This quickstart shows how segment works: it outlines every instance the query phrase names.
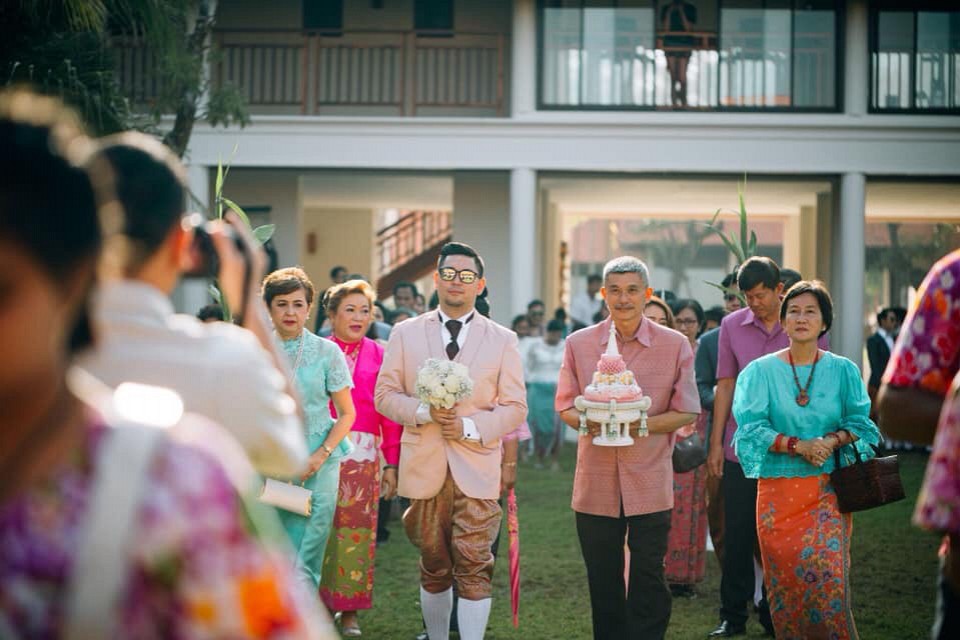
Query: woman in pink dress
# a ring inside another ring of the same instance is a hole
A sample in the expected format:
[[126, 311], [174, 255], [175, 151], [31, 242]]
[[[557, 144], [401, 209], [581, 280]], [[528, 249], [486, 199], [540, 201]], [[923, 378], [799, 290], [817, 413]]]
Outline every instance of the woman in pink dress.
[[[703, 581], [705, 577], [706, 540], [707, 530], [706, 487], [706, 467], [702, 465], [693, 470], [683, 473], [674, 473], [674, 505], [665, 563], [665, 576], [674, 596], [695, 597], [695, 585]], [[692, 298], [676, 301], [674, 308], [674, 327], [688, 338], [695, 355], [698, 347], [697, 339], [704, 321], [704, 315], [701, 305]], [[702, 438], [706, 437], [706, 413], [701, 413], [696, 422], [677, 431], [677, 439], [691, 436], [694, 432], [698, 432]]]
[[[357, 610], [371, 609], [379, 497], [390, 499], [396, 493], [401, 431], [401, 426], [378, 413], [374, 406], [374, 391], [383, 359], [384, 347], [365, 336], [373, 318], [375, 291], [364, 280], [352, 280], [332, 287], [325, 295], [324, 308], [331, 322], [332, 332], [330, 338], [343, 352], [353, 378], [352, 395], [357, 417], [348, 436], [354, 445], [353, 452], [341, 459], [339, 492], [332, 533], [328, 541], [321, 575], [320, 596], [330, 611], [339, 613], [342, 634], [346, 637], [361, 636]], [[380, 453], [386, 463], [381, 474]]]

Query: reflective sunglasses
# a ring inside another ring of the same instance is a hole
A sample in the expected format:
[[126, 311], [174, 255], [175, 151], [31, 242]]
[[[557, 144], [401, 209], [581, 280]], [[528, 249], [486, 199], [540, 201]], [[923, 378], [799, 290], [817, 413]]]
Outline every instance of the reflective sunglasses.
[[458, 270], [452, 267], [443, 267], [438, 269], [438, 273], [441, 280], [448, 282], [451, 282], [459, 277], [461, 283], [466, 284], [473, 284], [480, 276], [474, 271], [468, 269]]

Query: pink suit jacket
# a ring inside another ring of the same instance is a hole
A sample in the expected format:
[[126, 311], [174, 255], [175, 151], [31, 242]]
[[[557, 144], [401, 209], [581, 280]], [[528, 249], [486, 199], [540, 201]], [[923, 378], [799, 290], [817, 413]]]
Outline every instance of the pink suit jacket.
[[473, 420], [481, 436], [481, 442], [443, 439], [439, 425], [435, 423], [417, 425], [416, 414], [420, 402], [415, 393], [416, 380], [419, 369], [427, 358], [447, 359], [441, 336], [439, 312], [433, 311], [400, 323], [392, 329], [375, 391], [376, 408], [381, 414], [403, 425], [399, 471], [399, 495], [415, 499], [430, 499], [439, 493], [445, 479], [448, 465], [455, 482], [462, 492], [471, 498], [496, 499], [499, 495], [501, 454], [500, 439], [518, 427], [526, 416], [526, 395], [517, 338], [512, 332], [479, 314], [475, 314], [465, 343], [455, 360], [467, 366], [474, 384], [473, 394], [458, 404], [457, 414]]

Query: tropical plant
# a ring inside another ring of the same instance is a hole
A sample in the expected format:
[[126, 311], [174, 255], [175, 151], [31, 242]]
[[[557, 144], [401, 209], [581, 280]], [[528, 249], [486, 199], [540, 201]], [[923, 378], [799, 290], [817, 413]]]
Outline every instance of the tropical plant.
[[[160, 133], [161, 116], [173, 114], [173, 123], [162, 132], [163, 141], [182, 158], [197, 118], [202, 118], [214, 125], [247, 124], [249, 119], [243, 99], [233, 86], [213, 86], [204, 71], [211, 52], [211, 35], [215, 22], [216, 0], [23, 0], [0, 3], [0, 85], [28, 83], [38, 90], [59, 96], [78, 110], [95, 134], [101, 135], [129, 129]], [[131, 107], [131, 96], [124, 95], [117, 78], [117, 52], [120, 45], [146, 48], [151, 53], [151, 79], [156, 81], [156, 95], [152, 95], [146, 109]]]
[[[738, 184], [738, 195], [739, 211], [725, 210], [719, 207], [709, 223], [701, 223], [711, 232], [720, 237], [726, 247], [735, 258], [739, 266], [749, 258], [756, 255], [757, 239], [755, 231], [749, 229], [747, 211], [745, 205], [744, 193], [746, 188], [746, 175], [743, 182]], [[722, 221], [717, 222], [722, 213], [733, 213], [738, 216], [739, 228], [739, 235], [724, 232]], [[732, 293], [740, 297], [741, 301], [745, 304], [743, 293], [738, 290], [728, 289], [718, 283], [706, 282], [727, 294]]]
[[[218, 162], [214, 196], [214, 208], [217, 219], [222, 220], [227, 210], [232, 210], [252, 232], [257, 241], [262, 245], [271, 239], [276, 229], [276, 224], [266, 224], [253, 228], [248, 215], [238, 204], [224, 195], [224, 185], [230, 169], [230, 165], [224, 166], [221, 157]], [[214, 283], [209, 286], [209, 291], [215, 302], [222, 307], [224, 314], [224, 320], [231, 322], [233, 318], [230, 302], [222, 292], [218, 284]]]
[[[727, 248], [734, 256], [740, 264], [756, 254], [757, 240], [756, 232], [749, 230], [747, 212], [745, 207], [744, 194], [746, 183], [746, 177], [743, 183], [738, 183], [738, 193], [739, 211], [735, 212], [721, 208], [717, 209], [710, 223], [705, 224], [708, 229], [719, 236]], [[723, 231], [722, 224], [717, 222], [720, 215], [725, 212], [737, 214], [739, 219], [739, 238], [732, 233], [728, 234]]]

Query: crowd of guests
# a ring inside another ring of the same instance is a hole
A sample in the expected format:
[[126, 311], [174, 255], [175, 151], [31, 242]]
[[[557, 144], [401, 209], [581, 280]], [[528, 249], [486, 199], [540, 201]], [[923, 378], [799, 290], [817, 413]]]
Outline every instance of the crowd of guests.
[[[0, 635], [25, 638], [152, 637], [158, 630], [175, 637], [361, 637], [360, 612], [372, 608], [377, 545], [394, 496], [404, 497], [403, 530], [418, 549], [422, 638], [483, 639], [489, 618], [504, 494], [514, 488], [521, 441], [529, 439], [532, 466], [558, 468], [561, 443], [570, 438], [577, 446], [572, 505], [588, 581], [594, 638], [664, 638], [675, 597], [694, 597], [705, 576], [708, 535], [722, 569], [718, 626], [703, 633], [711, 638], [743, 635], [752, 604], [766, 633], [781, 638], [856, 638], [849, 583], [852, 516], [840, 511], [829, 478], [838, 450], [873, 457], [881, 439], [875, 418], [897, 439], [934, 447], [915, 522], [944, 535], [935, 637], [958, 636], [960, 505], [957, 476], [960, 441], [960, 251], [935, 264], [909, 314], [884, 308], [867, 348], [872, 371], [868, 386], [854, 363], [828, 351], [834, 304], [826, 287], [764, 257], [750, 257], [722, 282], [724, 306], [709, 307], [652, 288], [648, 266], [633, 256], [614, 258], [572, 300], [569, 314], [535, 299], [508, 329], [490, 320], [483, 258], [469, 245], [451, 241], [439, 253], [430, 301], [409, 281], [394, 286], [392, 308], [382, 305], [366, 278], [337, 266], [323, 294], [297, 266], [265, 273], [266, 258], [247, 226], [231, 213], [215, 223], [184, 216], [186, 174], [178, 159], [154, 138], [132, 133], [92, 141], [69, 111], [53, 100], [19, 91], [0, 94], [0, 232], [0, 339], [9, 362], [0, 378], [0, 470]], [[607, 447], [592, 444], [601, 427], [574, 408], [611, 339], [650, 401], [645, 438], [632, 422], [633, 446]], [[211, 238], [223, 306], [204, 307], [195, 318], [175, 314], [168, 296], [201, 259], [196, 234]], [[474, 391], [451, 408], [425, 403], [415, 387], [427, 358], [458, 361], [469, 372]], [[309, 496], [298, 506], [258, 501], [266, 477]], [[703, 449], [706, 464], [675, 470], [674, 448], [688, 438]]]

